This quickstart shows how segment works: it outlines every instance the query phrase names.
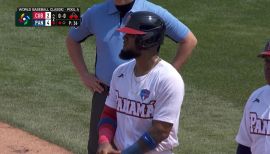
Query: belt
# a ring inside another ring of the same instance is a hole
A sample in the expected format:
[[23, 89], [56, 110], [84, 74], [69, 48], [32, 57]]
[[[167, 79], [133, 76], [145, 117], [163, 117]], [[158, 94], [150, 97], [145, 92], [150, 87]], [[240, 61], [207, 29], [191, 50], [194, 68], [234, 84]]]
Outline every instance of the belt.
[[104, 92], [108, 93], [110, 88], [110, 87], [103, 83], [101, 83], [99, 84], [103, 87], [104, 91]]

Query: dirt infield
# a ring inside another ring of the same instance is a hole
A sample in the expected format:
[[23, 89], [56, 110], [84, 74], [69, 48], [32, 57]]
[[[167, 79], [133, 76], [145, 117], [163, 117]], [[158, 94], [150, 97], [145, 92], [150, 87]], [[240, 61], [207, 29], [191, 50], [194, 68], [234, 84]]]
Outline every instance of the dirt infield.
[[7, 124], [3, 123], [0, 122], [0, 153], [3, 154], [72, 154], [72, 152], [70, 152], [58, 146], [43, 140], [28, 133], [16, 128], [14, 128]]

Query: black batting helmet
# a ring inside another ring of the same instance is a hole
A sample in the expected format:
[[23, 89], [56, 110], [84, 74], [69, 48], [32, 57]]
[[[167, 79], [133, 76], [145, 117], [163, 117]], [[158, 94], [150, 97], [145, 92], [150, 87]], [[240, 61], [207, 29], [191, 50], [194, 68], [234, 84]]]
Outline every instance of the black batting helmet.
[[136, 41], [136, 45], [140, 48], [144, 49], [149, 48], [160, 45], [163, 42], [166, 28], [163, 19], [154, 13], [146, 11], [139, 11], [131, 14], [125, 27], [119, 28], [118, 31], [128, 34], [135, 35], [137, 35]]

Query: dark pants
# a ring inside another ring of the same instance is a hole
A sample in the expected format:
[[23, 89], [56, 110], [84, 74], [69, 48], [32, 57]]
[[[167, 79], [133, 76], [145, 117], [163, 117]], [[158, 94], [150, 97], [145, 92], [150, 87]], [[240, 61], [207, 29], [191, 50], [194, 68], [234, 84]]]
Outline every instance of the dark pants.
[[98, 146], [98, 131], [97, 126], [100, 119], [100, 117], [104, 107], [106, 98], [108, 94], [109, 89], [107, 86], [103, 85], [102, 85], [104, 89], [105, 89], [103, 93], [100, 93], [102, 94], [96, 92], [93, 94], [92, 101], [91, 113], [90, 124], [89, 136], [88, 145], [88, 154], [96, 154]]

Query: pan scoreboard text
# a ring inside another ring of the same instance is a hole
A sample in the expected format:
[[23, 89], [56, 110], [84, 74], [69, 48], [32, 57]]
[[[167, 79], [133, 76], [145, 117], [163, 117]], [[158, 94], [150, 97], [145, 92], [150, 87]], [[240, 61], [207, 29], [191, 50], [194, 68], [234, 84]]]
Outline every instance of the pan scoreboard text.
[[21, 8], [17, 8], [15, 19], [16, 26], [23, 27], [43, 27], [62, 26], [72, 26], [76, 27], [80, 25], [80, 8], [76, 7], [19, 7]]

